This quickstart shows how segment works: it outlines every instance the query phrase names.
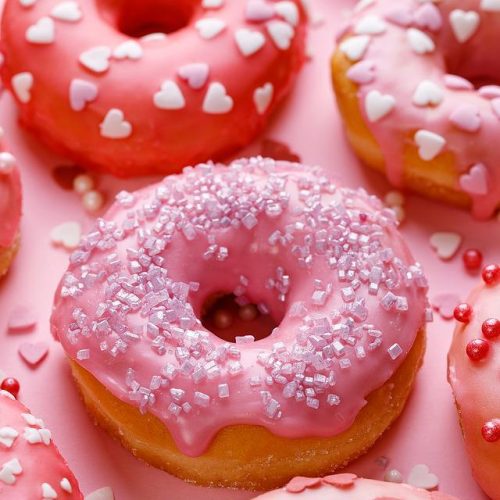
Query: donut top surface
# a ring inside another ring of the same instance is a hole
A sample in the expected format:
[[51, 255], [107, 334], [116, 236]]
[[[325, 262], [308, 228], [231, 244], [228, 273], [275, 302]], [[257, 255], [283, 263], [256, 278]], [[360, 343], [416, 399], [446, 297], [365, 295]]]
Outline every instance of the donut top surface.
[[495, 146], [500, 133], [500, 72], [496, 50], [500, 39], [500, 3], [495, 0], [443, 0], [435, 2], [425, 2], [414, 0], [361, 0], [354, 10], [349, 23], [340, 35], [339, 48], [353, 64], [346, 75], [350, 80], [357, 84], [361, 110], [368, 126], [382, 149], [389, 179], [396, 185], [402, 184], [405, 149], [410, 145], [417, 149], [419, 157], [425, 161], [452, 158], [451, 164], [457, 179], [457, 188], [468, 194], [472, 200], [474, 215], [483, 218], [491, 216], [500, 203], [500, 150]]
[[0, 497], [4, 500], [14, 500], [27, 499], [31, 500], [66, 499], [84, 499], [79, 489], [77, 481], [52, 441], [50, 430], [46, 428], [42, 420], [33, 416], [27, 408], [6, 391], [0, 391]]
[[[20, 107], [22, 123], [37, 131], [41, 137], [80, 164], [124, 176], [177, 172], [187, 165], [223, 156], [247, 144], [264, 125], [271, 112], [288, 91], [305, 58], [306, 16], [300, 0], [76, 0], [72, 1], [50, 0], [25, 1], [7, 0], [2, 20], [2, 39], [0, 46], [6, 60], [1, 73], [6, 86], [12, 91]], [[191, 131], [196, 129], [196, 141]]]
[[[105, 217], [100, 219], [70, 258], [70, 265], [57, 291], [51, 324], [54, 336], [60, 340], [68, 355], [91, 373], [117, 397], [162, 419], [179, 447], [188, 456], [202, 453], [218, 430], [232, 424], [262, 425], [275, 434], [288, 437], [333, 436], [348, 428], [366, 402], [365, 397], [388, 380], [404, 360], [427, 316], [426, 279], [399, 234], [393, 212], [363, 190], [347, 189], [329, 181], [322, 169], [259, 158], [235, 161], [229, 167], [203, 164], [135, 193], [121, 192]], [[227, 343], [203, 327], [199, 319], [206, 299], [220, 292], [231, 293], [270, 312], [278, 326], [269, 337], [254, 342], [250, 332], [233, 343]]]
[[266, 493], [256, 498], [255, 500], [284, 500], [296, 498], [299, 494], [302, 498], [313, 500], [317, 499], [354, 500], [458, 500], [454, 497], [435, 491], [431, 492], [404, 484], [399, 484], [360, 478], [350, 473], [343, 473], [319, 478], [295, 477], [284, 488]]

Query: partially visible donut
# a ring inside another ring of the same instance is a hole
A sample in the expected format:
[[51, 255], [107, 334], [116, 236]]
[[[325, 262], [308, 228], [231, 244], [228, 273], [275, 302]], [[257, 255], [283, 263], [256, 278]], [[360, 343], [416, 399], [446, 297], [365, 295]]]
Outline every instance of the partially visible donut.
[[[2, 75], [6, 87], [12, 91], [18, 103], [22, 123], [43, 140], [81, 165], [122, 176], [179, 172], [183, 166], [223, 157], [248, 144], [264, 127], [273, 111], [288, 92], [305, 58], [306, 15], [300, 0], [85, 0], [66, 2], [58, 0], [31, 1], [7, 0], [2, 21], [2, 38], [0, 46], [5, 58]], [[167, 36], [152, 30], [171, 32]]]
[[78, 500], [83, 498], [76, 479], [56, 447], [52, 442], [51, 433], [45, 426], [42, 420], [33, 416], [27, 408], [19, 402], [8, 392], [1, 390], [0, 395], [0, 499], [5, 500], [47, 500], [51, 499], [66, 500]]

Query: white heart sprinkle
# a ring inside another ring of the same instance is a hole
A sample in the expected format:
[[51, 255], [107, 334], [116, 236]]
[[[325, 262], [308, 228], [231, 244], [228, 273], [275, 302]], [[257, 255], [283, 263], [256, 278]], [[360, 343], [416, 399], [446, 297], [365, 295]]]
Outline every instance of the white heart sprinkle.
[[85, 496], [84, 500], [114, 500], [114, 495], [112, 489], [109, 487], [105, 487], [94, 491]]
[[34, 79], [33, 75], [29, 72], [23, 72], [17, 74], [12, 77], [11, 82], [13, 90], [20, 102], [24, 103], [28, 103], [31, 99], [31, 90], [34, 83]]
[[202, 7], [206, 9], [217, 9], [222, 7], [224, 3], [224, 0], [203, 0], [202, 3]]
[[366, 95], [365, 102], [365, 110], [367, 115], [370, 122], [376, 122], [378, 121], [387, 115], [394, 109], [396, 102], [395, 98], [390, 95], [384, 95], [376, 90], [372, 90]]
[[233, 107], [233, 99], [228, 95], [225, 86], [217, 81], [210, 84], [210, 85], [205, 96], [203, 104], [203, 112], [210, 114], [224, 114], [230, 112]]
[[28, 28], [26, 32], [26, 40], [34, 44], [50, 44], [54, 42], [55, 38], [55, 25], [53, 20], [48, 17], [42, 17], [38, 22]]
[[57, 499], [58, 497], [57, 493], [51, 485], [47, 483], [42, 483], [42, 499], [45, 500], [50, 500]]
[[361, 19], [355, 26], [354, 31], [357, 35], [376, 35], [381, 34], [385, 32], [387, 28], [387, 23], [382, 19], [378, 16], [374, 15], [367, 15]]
[[19, 0], [20, 5], [24, 7], [30, 7], [34, 5], [37, 1], [38, 0]]
[[236, 31], [235, 34], [235, 39], [239, 49], [244, 56], [247, 57], [259, 51], [264, 45], [266, 40], [264, 35], [260, 32], [247, 29], [243, 28]]
[[16, 159], [15, 158], [11, 153], [4, 151], [0, 153], [0, 175], [6, 175], [10, 174], [13, 170], [16, 163]]
[[500, 0], [481, 0], [480, 8], [484, 11], [491, 12], [500, 12]]
[[294, 28], [289, 24], [285, 22], [281, 21], [274, 20], [267, 23], [266, 27], [269, 34], [278, 49], [283, 50], [288, 50], [291, 44], [291, 42], [295, 34]]
[[100, 126], [100, 132], [102, 137], [113, 139], [124, 139], [130, 136], [132, 132], [132, 127], [130, 123], [126, 121], [122, 110], [114, 108], [114, 109], [109, 110]]
[[19, 435], [19, 434], [16, 429], [7, 426], [5, 427], [1, 427], [0, 430], [0, 443], [6, 447], [11, 448], [14, 442]]
[[459, 9], [455, 9], [450, 13], [449, 18], [451, 26], [457, 40], [462, 44], [472, 37], [477, 30], [480, 22], [480, 17], [478, 13], [474, 11], [464, 11]]
[[275, 12], [293, 26], [297, 26], [299, 21], [299, 11], [296, 4], [291, 1], [280, 1], [275, 4]]
[[161, 90], [154, 95], [154, 103], [157, 108], [165, 110], [176, 110], [184, 108], [186, 104], [185, 99], [180, 88], [173, 80], [167, 80], [162, 83]]
[[415, 28], [409, 28], [406, 32], [408, 42], [413, 51], [418, 54], [421, 55], [428, 53], [432, 53], [435, 49], [435, 45], [433, 41], [427, 34], [422, 31]]
[[53, 8], [51, 12], [51, 16], [56, 19], [61, 21], [72, 22], [79, 22], [82, 18], [82, 13], [80, 9], [79, 4], [75, 1], [68, 0], [70, 1], [64, 1], [58, 4]]
[[61, 489], [69, 493], [72, 493], [72, 487], [70, 482], [67, 478], [63, 477], [65, 478], [61, 479], [60, 484]]
[[67, 249], [71, 250], [76, 248], [80, 242], [82, 231], [81, 225], [77, 222], [71, 221], [70, 222], [66, 222], [54, 227], [50, 232], [50, 236], [51, 242], [55, 245], [60, 245]]
[[166, 34], [159, 32], [157, 33], [151, 33], [141, 37], [141, 41], [146, 42], [156, 42], [165, 40], [168, 38]]
[[140, 44], [133, 40], [128, 40], [119, 45], [114, 49], [113, 53], [113, 57], [117, 59], [122, 60], [127, 58], [133, 60], [140, 60], [143, 56], [143, 50]]
[[211, 39], [215, 37], [223, 31], [226, 27], [226, 23], [220, 19], [212, 18], [207, 18], [199, 20], [195, 23], [195, 27], [202, 38], [207, 40]]
[[342, 52], [346, 55], [349, 60], [355, 62], [360, 60], [364, 55], [367, 49], [371, 39], [368, 35], [357, 35], [349, 38], [341, 43], [339, 47]]
[[0, 480], [6, 484], [11, 485], [16, 482], [16, 476], [22, 473], [23, 469], [18, 459], [14, 458], [3, 464], [2, 465], [0, 471]]
[[431, 105], [437, 106], [443, 101], [444, 97], [444, 93], [442, 88], [435, 83], [429, 80], [423, 80], [417, 87], [414, 93], [413, 98], [413, 103], [417, 106], [425, 107]]
[[408, 483], [413, 486], [429, 490], [432, 490], [438, 487], [439, 483], [439, 479], [435, 474], [431, 473], [428, 466], [423, 464], [418, 464], [413, 467], [408, 477]]
[[97, 46], [86, 51], [81, 54], [79, 58], [80, 63], [88, 69], [96, 73], [101, 73], [106, 72], [109, 68], [110, 64], [109, 60], [112, 54], [111, 48], [104, 46]]
[[425, 161], [431, 161], [440, 154], [446, 144], [446, 140], [441, 136], [435, 133], [422, 129], [417, 131], [414, 137], [416, 143], [418, 147], [418, 153], [421, 159]]
[[264, 114], [267, 110], [271, 104], [274, 92], [274, 88], [272, 83], [267, 83], [264, 85], [256, 89], [253, 96], [254, 103], [259, 114]]

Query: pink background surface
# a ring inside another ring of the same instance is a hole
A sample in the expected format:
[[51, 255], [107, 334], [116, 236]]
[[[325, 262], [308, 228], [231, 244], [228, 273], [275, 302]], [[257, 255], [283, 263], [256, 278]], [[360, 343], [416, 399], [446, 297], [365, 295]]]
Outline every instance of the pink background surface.
[[[74, 387], [60, 346], [52, 341], [49, 330], [49, 318], [54, 290], [67, 265], [68, 253], [52, 246], [49, 240], [49, 232], [55, 225], [72, 220], [80, 221], [88, 229], [92, 221], [84, 212], [76, 193], [61, 190], [51, 178], [50, 169], [65, 162], [39, 145], [35, 138], [20, 130], [16, 122], [16, 112], [11, 96], [3, 94], [0, 100], [0, 124], [5, 128], [7, 141], [22, 167], [25, 199], [21, 251], [7, 278], [0, 282], [0, 368], [21, 381], [20, 399], [47, 422], [59, 447], [77, 476], [85, 494], [106, 484], [112, 487], [118, 500], [145, 499], [245, 499], [253, 497], [251, 493], [197, 488], [139, 462], [90, 421]], [[465, 453], [450, 389], [446, 381], [446, 356], [454, 324], [438, 317], [428, 330], [428, 351], [414, 391], [402, 417], [368, 454], [350, 465], [347, 470], [369, 477], [382, 478], [384, 470], [374, 461], [381, 456], [389, 457], [391, 466], [398, 469], [406, 476], [414, 464], [425, 463], [440, 479], [440, 490], [468, 500], [479, 500], [485, 498], [472, 478]], [[321, 164], [353, 186], [363, 186], [382, 197], [389, 189], [382, 178], [361, 168], [345, 141], [331, 89], [328, 61], [332, 51], [334, 34], [352, 0], [315, 0], [316, 9], [325, 16], [326, 22], [311, 30], [310, 43], [314, 58], [305, 68], [292, 95], [277, 114], [265, 136], [285, 142], [309, 164]], [[406, 208], [407, 218], [402, 228], [416, 257], [422, 262], [430, 280], [430, 297], [443, 292], [458, 293], [463, 300], [478, 277], [466, 275], [459, 256], [446, 264], [439, 260], [429, 245], [429, 236], [435, 231], [457, 231], [465, 237], [462, 249], [473, 246], [482, 249], [487, 261], [499, 260], [500, 246], [499, 221], [477, 222], [464, 212], [408, 195]], [[10, 311], [18, 304], [31, 304], [38, 314], [39, 322], [34, 334], [7, 334], [6, 325]], [[29, 369], [18, 356], [17, 349], [21, 342], [41, 340], [51, 343], [48, 358], [36, 369]], [[126, 182], [102, 177], [99, 188], [112, 197], [119, 189], [134, 189], [152, 181], [147, 179]], [[241, 156], [259, 153], [259, 140], [243, 152]]]

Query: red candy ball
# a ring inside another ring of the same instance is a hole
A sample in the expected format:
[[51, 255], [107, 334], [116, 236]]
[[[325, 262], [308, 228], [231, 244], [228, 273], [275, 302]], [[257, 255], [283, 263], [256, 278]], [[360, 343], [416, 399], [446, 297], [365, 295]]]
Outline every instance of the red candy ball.
[[494, 285], [500, 282], [500, 268], [497, 264], [493, 264], [485, 267], [482, 272], [482, 277], [484, 281], [487, 285]]
[[493, 419], [493, 420], [486, 422], [483, 426], [481, 430], [482, 435], [486, 442], [497, 442], [500, 438], [500, 419]]
[[488, 354], [490, 346], [487, 340], [481, 339], [474, 339], [467, 344], [466, 348], [466, 352], [469, 358], [473, 361], [479, 361], [485, 358]]
[[472, 271], [478, 270], [481, 267], [483, 258], [482, 254], [479, 250], [475, 249], [469, 249], [464, 252], [463, 257], [464, 266], [465, 266], [467, 270]]
[[472, 316], [472, 308], [469, 304], [465, 303], [460, 303], [462, 304], [457, 305], [454, 310], [454, 316], [457, 321], [464, 323], [468, 323], [470, 320]]
[[15, 378], [9, 377], [3, 380], [0, 386], [0, 389], [4, 390], [8, 392], [17, 398], [20, 388], [20, 384]]
[[489, 339], [495, 338], [500, 336], [500, 320], [495, 318], [491, 318], [484, 321], [482, 325], [482, 332], [485, 337]]

